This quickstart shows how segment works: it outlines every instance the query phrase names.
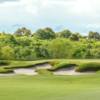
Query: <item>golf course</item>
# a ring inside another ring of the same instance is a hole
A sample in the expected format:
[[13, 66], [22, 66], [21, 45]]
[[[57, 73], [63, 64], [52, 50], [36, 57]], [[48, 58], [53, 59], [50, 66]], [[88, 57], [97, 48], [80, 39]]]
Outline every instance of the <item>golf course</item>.
[[[52, 70], [48, 69], [50, 70], [46, 71], [47, 68], [45, 69], [38, 68], [38, 73], [40, 74], [34, 75], [25, 75], [17, 74], [5, 76], [0, 76], [0, 100], [99, 100], [100, 96], [100, 74], [99, 70], [94, 72], [96, 73], [95, 74], [77, 75], [57, 75], [51, 74], [53, 69], [57, 67], [57, 66], [52, 68], [51, 68]], [[10, 70], [16, 68], [20, 69], [21, 68], [33, 68], [36, 66], [44, 65], [44, 63], [51, 63], [53, 66], [55, 61], [57, 65], [59, 61], [60, 65], [64, 65], [67, 64], [66, 66], [62, 66], [60, 69], [63, 67], [68, 67], [69, 64], [83, 64], [88, 62], [88, 64], [91, 63], [99, 63], [100, 60], [73, 60], [68, 59], [70, 60], [62, 59], [64, 60], [59, 60], [55, 59], [57, 60], [46, 60], [30, 61], [1, 61], [3, 65], [4, 64], [6, 64], [6, 66], [4, 65], [1, 66], [0, 68], [4, 68], [4, 67], [8, 68], [8, 66]], [[9, 74], [9, 71], [5, 72], [1, 74]], [[63, 62], [63, 64], [60, 63]], [[8, 62], [6, 63], [4, 62]], [[71, 67], [70, 65], [69, 67]], [[9, 65], [8, 63], [9, 62]]]
[[100, 0], [0, 0], [0, 100], [100, 100], [100, 8]]

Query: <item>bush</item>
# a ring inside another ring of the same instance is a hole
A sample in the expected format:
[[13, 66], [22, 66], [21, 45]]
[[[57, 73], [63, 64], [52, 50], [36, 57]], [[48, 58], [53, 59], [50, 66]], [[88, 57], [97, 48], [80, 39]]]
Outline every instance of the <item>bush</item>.
[[0, 60], [0, 66], [5, 65], [9, 65], [9, 62], [8, 61], [4, 61]]
[[87, 62], [89, 63], [84, 63], [79, 65], [76, 69], [76, 71], [80, 72], [91, 71], [96, 71], [100, 70], [100, 63], [92, 62]]
[[54, 67], [50, 70], [54, 71], [62, 68], [67, 68], [72, 67], [77, 65], [75, 64], [68, 63], [64, 62], [60, 62], [60, 63], [54, 65]]

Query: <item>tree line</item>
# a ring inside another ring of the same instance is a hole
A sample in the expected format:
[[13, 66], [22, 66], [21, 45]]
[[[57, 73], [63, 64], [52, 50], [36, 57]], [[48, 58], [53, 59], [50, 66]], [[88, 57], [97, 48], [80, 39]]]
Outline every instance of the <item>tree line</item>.
[[79, 33], [75, 33], [70, 31], [71, 30], [66, 29], [59, 32], [55, 32], [50, 28], [49, 27], [42, 29], [38, 29], [36, 32], [32, 33], [31, 30], [28, 29], [24, 27], [16, 30], [17, 31], [12, 34], [8, 34], [3, 32], [0, 33], [0, 60], [28, 60], [45, 59], [70, 59], [68, 58], [73, 59], [71, 58], [84, 59], [88, 58], [95, 59], [100, 58], [100, 33], [91, 31], [86, 35], [88, 36], [84, 36]]

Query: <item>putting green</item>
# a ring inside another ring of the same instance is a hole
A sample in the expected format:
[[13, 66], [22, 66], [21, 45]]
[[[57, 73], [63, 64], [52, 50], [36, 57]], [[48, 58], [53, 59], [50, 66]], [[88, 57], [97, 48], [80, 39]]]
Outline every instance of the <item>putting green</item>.
[[100, 100], [100, 74], [95, 74], [97, 75], [80, 76], [55, 76], [51, 75], [47, 76], [20, 76], [0, 77], [0, 100]]

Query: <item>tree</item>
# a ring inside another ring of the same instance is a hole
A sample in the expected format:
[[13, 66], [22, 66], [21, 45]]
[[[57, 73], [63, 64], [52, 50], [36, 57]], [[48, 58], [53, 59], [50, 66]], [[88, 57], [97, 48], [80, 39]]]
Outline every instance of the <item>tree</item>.
[[43, 29], [38, 29], [34, 34], [34, 36], [40, 39], [54, 39], [56, 36], [54, 31], [50, 28], [45, 28]]
[[14, 50], [12, 47], [8, 46], [5, 46], [1, 48], [1, 55], [2, 59], [8, 60], [12, 60], [15, 59], [15, 55]]
[[94, 32], [90, 31], [88, 35], [88, 37], [89, 39], [100, 40], [100, 34], [98, 32]]
[[31, 31], [28, 29], [24, 27], [18, 29], [17, 30], [14, 34], [17, 36], [24, 36], [22, 35], [26, 36], [30, 36], [31, 35]]
[[17, 42], [14, 36], [10, 34], [3, 34], [1, 35], [0, 36], [0, 43], [2, 43], [2, 46], [7, 45], [16, 45], [17, 43]]
[[71, 31], [66, 29], [67, 30], [63, 30], [63, 31], [58, 33], [59, 37], [68, 38], [72, 35], [72, 32]]
[[48, 49], [49, 54], [51, 58], [68, 58], [69, 57], [71, 52], [72, 52], [72, 46], [71, 42], [65, 39], [58, 38], [53, 40], [48, 44], [47, 50]]
[[78, 34], [72, 34], [70, 37], [71, 40], [75, 41], [79, 41], [79, 37]]

